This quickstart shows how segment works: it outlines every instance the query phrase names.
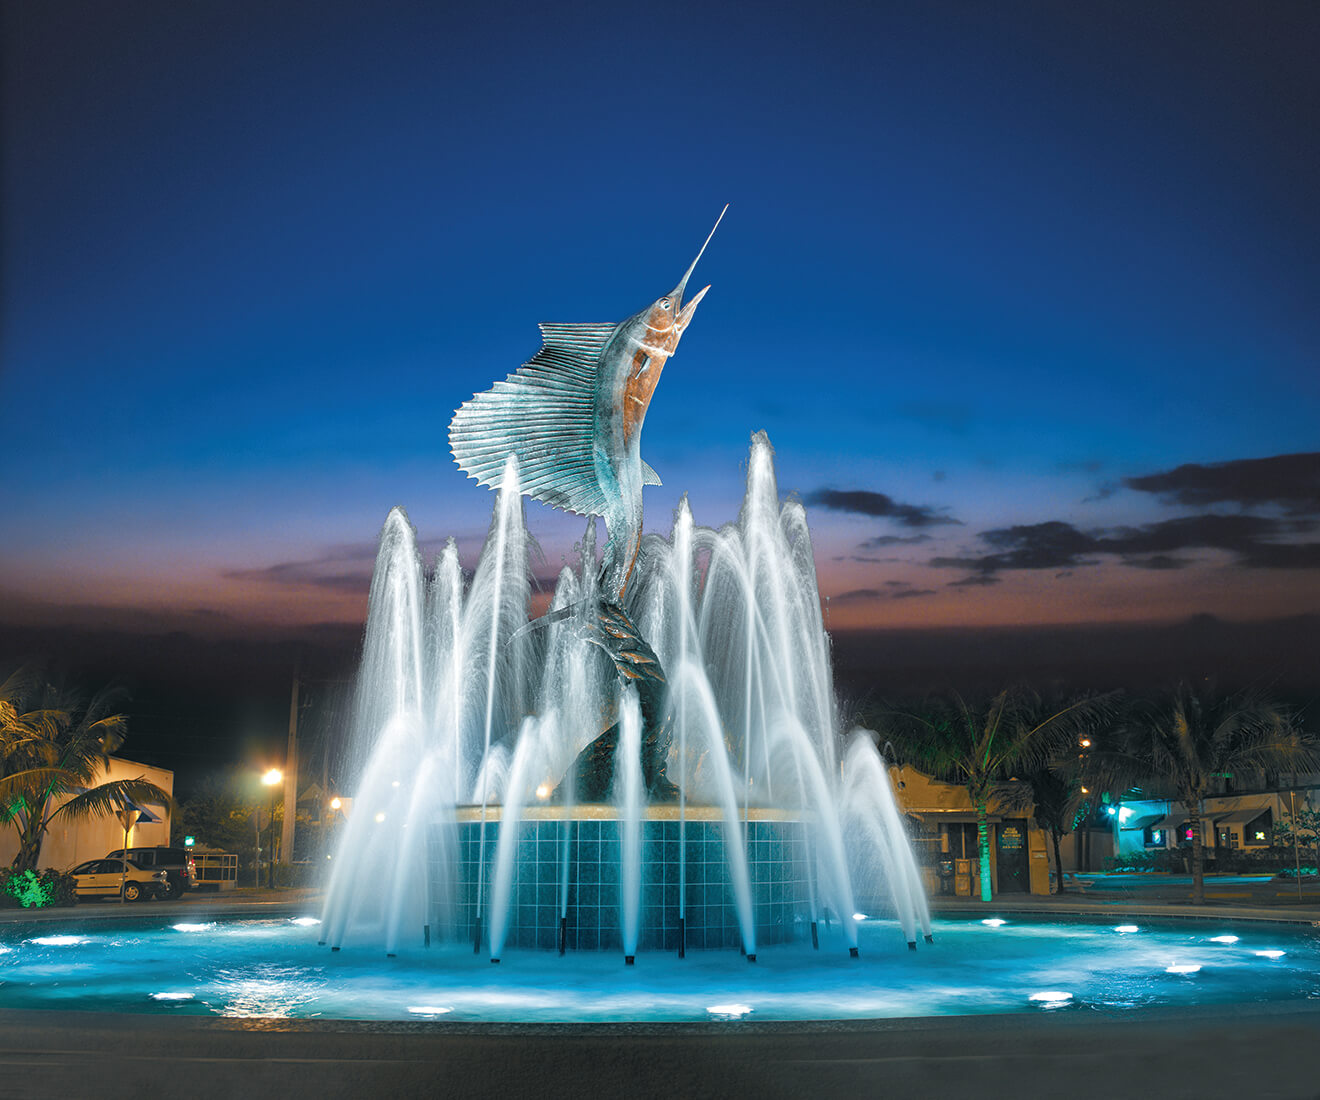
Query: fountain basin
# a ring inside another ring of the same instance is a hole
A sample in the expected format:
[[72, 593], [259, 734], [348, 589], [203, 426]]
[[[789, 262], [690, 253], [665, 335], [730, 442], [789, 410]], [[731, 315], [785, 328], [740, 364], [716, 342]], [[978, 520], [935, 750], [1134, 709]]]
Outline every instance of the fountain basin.
[[[758, 944], [779, 944], [806, 937], [813, 915], [811, 869], [815, 856], [811, 817], [801, 811], [751, 807], [730, 827], [718, 807], [665, 804], [645, 807], [642, 814], [640, 951], [678, 951], [681, 942], [686, 948], [740, 948], [742, 937], [733, 881], [725, 846], [729, 827], [742, 835]], [[614, 805], [528, 806], [520, 814], [505, 943], [508, 947], [554, 949], [560, 945], [561, 925], [566, 950], [622, 950], [622, 815]], [[458, 858], [456, 924], [444, 925], [445, 901], [437, 886], [429, 905], [433, 927], [446, 928], [454, 939], [468, 938], [477, 922], [479, 882], [488, 891], [495, 877], [495, 864], [504, 817], [499, 805], [485, 809], [485, 869], [480, 868], [482, 809], [477, 806], [457, 807]], [[447, 884], [442, 865], [443, 827], [436, 826], [429, 841], [430, 883]]]
[[[895, 922], [867, 920], [860, 925], [861, 957], [849, 960], [838, 932], [823, 933], [820, 952], [801, 942], [764, 953], [754, 968], [733, 952], [691, 952], [685, 959], [642, 953], [630, 968], [616, 955], [587, 951], [570, 960], [545, 951], [511, 951], [498, 968], [460, 944], [402, 948], [396, 960], [362, 948], [333, 953], [317, 945], [320, 927], [283, 920], [207, 920], [191, 913], [186, 925], [88, 916], [7, 926], [0, 933], [0, 968], [5, 1007], [245, 1018], [408, 1020], [459, 1024], [852, 1020], [1008, 1013], [1083, 1014], [1093, 1020], [1143, 1010], [1179, 1011], [1215, 1005], [1314, 1004], [1320, 970], [1320, 944], [1309, 929], [1196, 921], [1194, 926], [1141, 922], [1137, 933], [1118, 932], [1113, 924], [1024, 920], [989, 928], [978, 920], [938, 921], [935, 946], [907, 952]], [[1240, 937], [1233, 943], [1216, 942], [1216, 936], [1230, 930]]]

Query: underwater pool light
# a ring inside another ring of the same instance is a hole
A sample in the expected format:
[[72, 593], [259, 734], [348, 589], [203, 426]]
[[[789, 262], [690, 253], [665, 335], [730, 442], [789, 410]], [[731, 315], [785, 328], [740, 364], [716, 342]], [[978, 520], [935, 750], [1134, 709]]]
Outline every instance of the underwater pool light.
[[709, 1006], [706, 1011], [714, 1017], [727, 1019], [737, 1019], [752, 1012], [751, 1006], [739, 1003], [729, 1003]]

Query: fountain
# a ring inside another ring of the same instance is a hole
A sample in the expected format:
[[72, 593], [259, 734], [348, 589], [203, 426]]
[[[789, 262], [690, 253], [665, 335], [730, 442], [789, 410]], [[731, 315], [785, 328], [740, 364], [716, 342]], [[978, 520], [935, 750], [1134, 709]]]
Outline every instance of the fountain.
[[[706, 291], [682, 303], [695, 260], [674, 291], [619, 325], [541, 325], [545, 346], [528, 364], [457, 410], [449, 434], [460, 467], [498, 492], [486, 544], [466, 586], [452, 539], [429, 569], [421, 560], [415, 532], [401, 508], [386, 518], [372, 584], [354, 717], [353, 812], [333, 862], [321, 926], [326, 944], [383, 946], [386, 954], [437, 937], [466, 940], [497, 963], [507, 947], [621, 951], [630, 965], [640, 951], [737, 948], [754, 963], [759, 946], [833, 933], [857, 955], [856, 896], [887, 900], [910, 946], [932, 934], [924, 896], [883, 763], [869, 735], [856, 730], [842, 754], [809, 532], [801, 503], [780, 503], [768, 438], [753, 436], [744, 502], [738, 520], [719, 530], [696, 527], [684, 496], [668, 539], [641, 534], [641, 487], [660, 480], [640, 456], [640, 428], [657, 380]], [[533, 619], [524, 494], [589, 517], [577, 564], [561, 570], [547, 614]], [[596, 515], [604, 517], [609, 539], [597, 563]]]

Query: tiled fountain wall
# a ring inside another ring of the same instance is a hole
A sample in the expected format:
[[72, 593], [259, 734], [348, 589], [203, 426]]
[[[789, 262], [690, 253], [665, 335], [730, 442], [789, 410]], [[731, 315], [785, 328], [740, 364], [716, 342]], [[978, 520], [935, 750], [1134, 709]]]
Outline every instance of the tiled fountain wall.
[[[558, 948], [565, 834], [568, 829], [569, 859], [566, 939], [569, 950], [621, 950], [620, 883], [620, 820], [610, 812], [564, 821], [561, 813], [520, 823], [507, 947], [553, 949]], [[686, 946], [690, 948], [739, 948], [742, 940], [725, 851], [725, 828], [719, 818], [689, 818], [683, 825], [686, 845], [680, 846], [680, 823], [675, 814], [667, 819], [651, 816], [643, 823], [640, 951], [679, 949], [680, 849], [686, 852]], [[813, 845], [805, 822], [777, 816], [748, 819], [746, 850], [759, 945], [784, 942], [808, 934]], [[475, 922], [481, 826], [479, 820], [459, 820], [458, 835], [457, 936], [470, 936]], [[488, 819], [486, 825], [483, 925], [490, 927], [488, 914], [501, 822]], [[441, 911], [436, 897], [431, 912]]]

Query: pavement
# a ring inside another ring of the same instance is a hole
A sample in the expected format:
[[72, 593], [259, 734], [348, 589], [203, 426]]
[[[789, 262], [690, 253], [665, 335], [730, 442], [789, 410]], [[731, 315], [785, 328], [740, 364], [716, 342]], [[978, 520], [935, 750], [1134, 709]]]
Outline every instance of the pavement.
[[1300, 892], [1297, 879], [1281, 879], [1268, 875], [1205, 875], [1204, 904], [1192, 903], [1192, 876], [1154, 873], [1098, 873], [1077, 875], [1065, 885], [1065, 892], [1048, 896], [1000, 894], [988, 904], [977, 898], [938, 896], [930, 899], [932, 913], [951, 917], [1000, 912], [1032, 913], [1047, 918], [1051, 916], [1108, 917], [1119, 911], [1126, 915], [1195, 919], [1258, 921], [1312, 925], [1320, 923], [1320, 883], [1314, 876], [1302, 878]]
[[20, 923], [77, 920], [82, 921], [147, 920], [159, 917], [176, 917], [183, 919], [276, 916], [319, 915], [322, 891], [314, 888], [240, 888], [226, 891], [194, 890], [173, 901], [142, 901], [130, 903], [115, 899], [82, 899], [73, 907], [42, 909], [0, 909], [0, 923]]
[[[5, 1009], [0, 981], [0, 1097], [138, 1097], [160, 1087], [192, 1097], [517, 1097], [798, 1097], [831, 1096], [940, 1098], [975, 1095], [980, 1100], [1018, 1100], [1026, 1094], [1066, 1094], [1070, 1100], [1107, 1100], [1135, 1088], [1163, 1097], [1318, 1099], [1320, 1090], [1320, 979], [1315, 999], [1290, 1003], [1126, 1011], [1114, 1016], [1094, 1011], [839, 1022], [495, 1026], [317, 1020], [253, 1020]], [[1051, 917], [1160, 917], [1320, 924], [1320, 892], [1305, 882], [1299, 903], [1295, 883], [1227, 876], [1207, 880], [1207, 904], [1190, 906], [1182, 876], [1143, 876], [1135, 883], [1122, 876], [1085, 876], [1083, 892], [1046, 897], [1002, 896], [989, 903], [960, 898], [933, 898], [933, 912], [948, 917], [1014, 913]], [[147, 914], [183, 919], [316, 914], [318, 891], [241, 889], [220, 894], [193, 893], [175, 902], [85, 904], [51, 912], [0, 911], [0, 921], [140, 919]]]

